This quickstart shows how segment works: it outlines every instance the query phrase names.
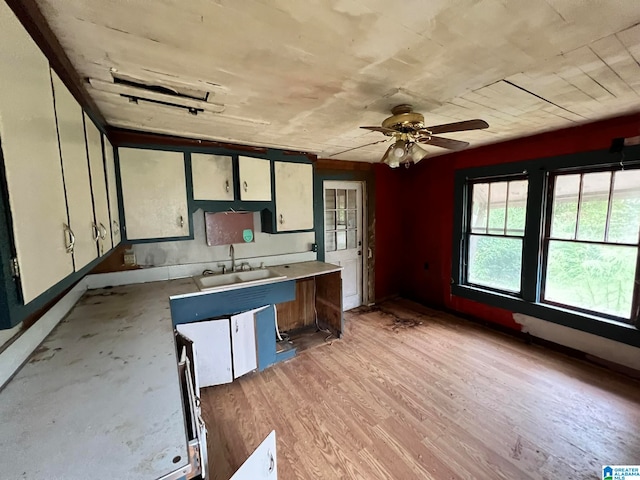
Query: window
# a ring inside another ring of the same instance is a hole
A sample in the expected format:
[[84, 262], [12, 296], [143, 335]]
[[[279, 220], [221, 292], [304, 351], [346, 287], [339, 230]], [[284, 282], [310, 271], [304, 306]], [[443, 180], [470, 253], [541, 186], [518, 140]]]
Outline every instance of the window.
[[467, 282], [472, 285], [478, 285], [513, 293], [519, 293], [521, 288], [522, 250], [525, 224], [528, 184], [526, 179], [475, 183], [471, 185], [471, 209], [467, 235], [468, 246], [467, 251]]
[[606, 316], [630, 321], [632, 317], [640, 225], [640, 170], [619, 170], [572, 174], [557, 174], [550, 177], [550, 203], [545, 238], [545, 277], [542, 299], [546, 302]]
[[640, 347], [640, 147], [625, 147], [624, 154], [602, 151], [456, 170], [451, 291], [453, 295], [542, 319], [632, 345]]

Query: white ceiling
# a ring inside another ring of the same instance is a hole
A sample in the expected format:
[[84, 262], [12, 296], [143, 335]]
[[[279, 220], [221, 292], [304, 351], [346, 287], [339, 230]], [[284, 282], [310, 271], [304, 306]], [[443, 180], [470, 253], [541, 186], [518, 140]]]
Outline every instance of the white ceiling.
[[[78, 72], [94, 82], [86, 87], [110, 125], [139, 130], [313, 152], [323, 157], [385, 137], [357, 128], [362, 125], [379, 125], [395, 104], [410, 103], [425, 116], [429, 125], [482, 117], [491, 124], [488, 130], [444, 135], [480, 145], [640, 110], [640, 8], [637, 0], [429, 0], [384, 1], [380, 0], [270, 1], [262, 0], [38, 0], [40, 7]], [[182, 109], [143, 102], [135, 104], [120, 95], [123, 86], [112, 85], [111, 68], [127, 75], [177, 86], [190, 86], [210, 92], [208, 102], [195, 103], [205, 111], [195, 116]], [[335, 158], [377, 162], [386, 147], [380, 144], [346, 153]], [[433, 155], [447, 152], [436, 147], [427, 147]]]

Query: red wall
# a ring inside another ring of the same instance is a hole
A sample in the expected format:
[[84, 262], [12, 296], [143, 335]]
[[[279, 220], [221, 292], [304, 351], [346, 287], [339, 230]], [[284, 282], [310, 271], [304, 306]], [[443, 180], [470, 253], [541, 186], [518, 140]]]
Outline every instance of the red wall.
[[[409, 169], [401, 168], [393, 171], [381, 164], [376, 171], [376, 236], [386, 237], [385, 242], [378, 241], [376, 256], [376, 293], [379, 298], [394, 291], [407, 297], [435, 306], [440, 306], [516, 329], [520, 326], [513, 321], [511, 312], [451, 295], [451, 279], [454, 173], [456, 169], [519, 161], [609, 148], [613, 138], [640, 135], [640, 113], [580, 126], [427, 159]], [[400, 232], [392, 234], [396, 242], [389, 242], [390, 230], [400, 228]], [[400, 267], [392, 268], [393, 262], [399, 263]], [[400, 220], [392, 218], [393, 214], [401, 216]]]

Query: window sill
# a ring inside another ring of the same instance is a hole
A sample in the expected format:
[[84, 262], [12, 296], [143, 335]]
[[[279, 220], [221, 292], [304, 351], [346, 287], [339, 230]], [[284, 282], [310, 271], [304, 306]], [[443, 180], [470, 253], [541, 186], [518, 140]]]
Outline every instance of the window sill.
[[640, 330], [632, 325], [617, 321], [583, 313], [544, 303], [532, 302], [513, 296], [466, 285], [453, 284], [451, 290], [452, 294], [461, 297], [476, 301], [500, 308], [527, 315], [606, 338], [640, 348]]

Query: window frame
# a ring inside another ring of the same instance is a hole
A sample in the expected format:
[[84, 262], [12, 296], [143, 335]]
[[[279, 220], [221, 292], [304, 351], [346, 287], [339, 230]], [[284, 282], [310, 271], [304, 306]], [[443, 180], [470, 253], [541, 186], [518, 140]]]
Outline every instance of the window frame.
[[[550, 186], [551, 175], [566, 173], [584, 173], [640, 168], [640, 146], [626, 147], [623, 154], [603, 150], [461, 169], [454, 172], [454, 220], [452, 242], [452, 266], [451, 293], [454, 295], [541, 319], [634, 346], [640, 347], [640, 321], [638, 317], [640, 306], [638, 287], [640, 280], [640, 252], [637, 260], [634, 300], [632, 308], [632, 323], [612, 316], [543, 301], [543, 289], [546, 272], [545, 260], [548, 252], [548, 231], [551, 221], [552, 193]], [[468, 241], [467, 237], [471, 208], [471, 184], [476, 183], [513, 179], [517, 176], [525, 176], [528, 180], [528, 191], [521, 277], [521, 291], [519, 295], [467, 283], [466, 270]]]

